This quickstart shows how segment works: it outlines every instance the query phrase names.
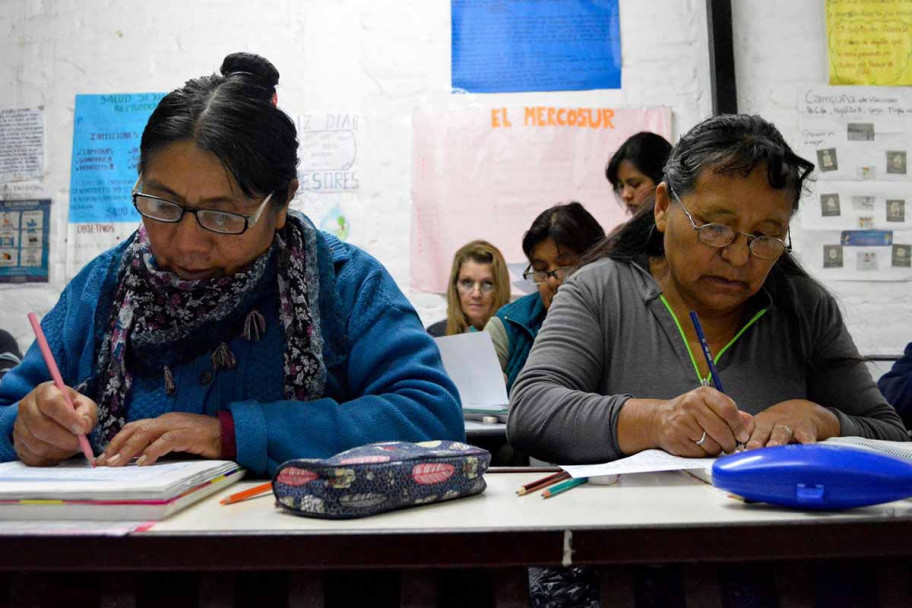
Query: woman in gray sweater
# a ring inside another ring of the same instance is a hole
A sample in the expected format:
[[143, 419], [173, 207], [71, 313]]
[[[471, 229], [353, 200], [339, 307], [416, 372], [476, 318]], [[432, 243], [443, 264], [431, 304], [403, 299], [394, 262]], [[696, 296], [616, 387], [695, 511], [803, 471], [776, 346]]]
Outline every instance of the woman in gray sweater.
[[[753, 448], [797, 442], [809, 443], [840, 435], [858, 435], [878, 439], [907, 440], [901, 420], [878, 391], [844, 325], [835, 298], [801, 269], [790, 253], [788, 230], [813, 164], [795, 155], [775, 127], [757, 116], [727, 115], [710, 118], [690, 130], [674, 148], [654, 200], [589, 256], [591, 262], [568, 279], [558, 293], [511, 395], [508, 440], [517, 448], [539, 458], [564, 464], [609, 461], [650, 448], [660, 448], [677, 455], [699, 457], [734, 451], [739, 442]], [[713, 389], [697, 335], [687, 313], [697, 311], [726, 393]]]

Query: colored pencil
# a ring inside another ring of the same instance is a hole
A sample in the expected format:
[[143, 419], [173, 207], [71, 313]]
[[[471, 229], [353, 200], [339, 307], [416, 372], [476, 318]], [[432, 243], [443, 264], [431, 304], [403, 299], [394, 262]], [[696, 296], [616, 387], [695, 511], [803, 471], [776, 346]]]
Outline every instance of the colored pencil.
[[225, 505], [231, 504], [262, 495], [265, 495], [272, 492], [272, 487], [271, 482], [268, 482], [231, 495], [221, 500], [220, 499], [220, 504]]
[[588, 478], [583, 477], [581, 478], [572, 478], [543, 491], [541, 495], [544, 498], [549, 498], [583, 484], [588, 483]]
[[520, 489], [515, 492], [521, 496], [549, 486], [564, 480], [570, 478], [570, 475], [564, 471], [560, 471], [546, 477], [524, 485]]
[[[35, 334], [38, 345], [47, 367], [57, 387], [63, 394], [65, 400], [74, 411], [76, 411], [76, 407], [69, 395], [68, 389], [63, 380], [40, 324], [36, 315], [34, 312], [30, 312], [27, 316]], [[85, 434], [80, 432], [77, 436], [80, 447], [90, 465], [95, 468], [95, 458], [91, 447]]]

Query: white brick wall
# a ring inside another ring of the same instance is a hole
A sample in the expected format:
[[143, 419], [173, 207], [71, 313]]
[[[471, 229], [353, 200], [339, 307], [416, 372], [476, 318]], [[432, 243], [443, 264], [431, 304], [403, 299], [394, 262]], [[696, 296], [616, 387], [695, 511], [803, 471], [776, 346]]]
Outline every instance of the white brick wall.
[[[733, 0], [734, 41], [739, 111], [759, 114], [775, 122], [790, 143], [798, 143], [796, 103], [799, 88], [828, 82], [828, 65], [824, 5], [823, 1], [793, 0]], [[912, 340], [912, 286], [908, 283], [833, 282], [828, 285], [840, 301], [850, 330], [862, 354], [900, 354], [906, 344]], [[798, 231], [794, 236], [800, 249], [801, 235]]]
[[[0, 108], [45, 106], [47, 149], [45, 185], [53, 199], [51, 285], [0, 289], [0, 326], [10, 329], [24, 346], [32, 341], [24, 313], [30, 310], [46, 313], [62, 290], [74, 94], [167, 91], [189, 78], [216, 71], [226, 53], [241, 50], [256, 52], [272, 60], [281, 72], [280, 105], [291, 113], [328, 110], [351, 111], [364, 115], [368, 126], [361, 163], [361, 199], [365, 205], [363, 246], [386, 265], [401, 286], [407, 287], [411, 140], [410, 116], [414, 105], [441, 100], [482, 106], [564, 104], [627, 106], [667, 105], [673, 108], [676, 134], [684, 131], [711, 112], [704, 0], [620, 0], [624, 69], [622, 90], [450, 97], [450, 4], [445, 0], [282, 0], [247, 2], [217, 0], [136, 2], [131, 0], [0, 0]], [[756, 2], [735, 0], [735, 37], [740, 105], [744, 110], [761, 113], [779, 123], [788, 138], [795, 131], [794, 88], [801, 83], [822, 82], [826, 77], [821, 2], [771, 0]], [[898, 351], [911, 335], [910, 295], [906, 286], [865, 284], [836, 288], [847, 308], [849, 320], [864, 351]], [[444, 316], [444, 302], [440, 296], [408, 293], [426, 324]], [[903, 321], [891, 329], [881, 311]]]

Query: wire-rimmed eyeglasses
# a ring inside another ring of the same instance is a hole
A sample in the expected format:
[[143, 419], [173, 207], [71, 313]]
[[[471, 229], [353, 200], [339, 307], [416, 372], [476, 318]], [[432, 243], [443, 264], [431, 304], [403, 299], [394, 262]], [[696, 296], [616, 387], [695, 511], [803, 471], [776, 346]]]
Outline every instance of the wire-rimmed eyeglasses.
[[748, 247], [752, 255], [765, 260], [775, 260], [785, 252], [791, 251], [790, 236], [788, 244], [780, 238], [768, 235], [754, 235], [734, 230], [730, 226], [719, 223], [704, 223], [698, 226], [692, 215], [675, 192], [670, 187], [669, 189], [674, 199], [679, 204], [689, 220], [701, 243], [714, 248], [723, 248], [732, 244], [739, 234], [747, 238]]

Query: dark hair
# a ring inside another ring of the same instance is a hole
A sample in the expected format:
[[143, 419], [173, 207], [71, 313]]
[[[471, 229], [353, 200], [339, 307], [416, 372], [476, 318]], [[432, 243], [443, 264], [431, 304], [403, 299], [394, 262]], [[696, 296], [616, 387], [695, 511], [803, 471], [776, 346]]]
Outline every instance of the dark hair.
[[614, 189], [618, 190], [620, 185], [618, 175], [620, 165], [624, 160], [629, 161], [642, 173], [650, 178], [656, 185], [663, 180], [663, 170], [672, 148], [671, 144], [662, 136], [649, 132], [639, 132], [626, 140], [611, 157], [606, 167], [605, 174]]
[[[787, 189], [793, 193], [792, 213], [796, 212], [808, 178], [815, 165], [795, 154], [775, 126], [760, 117], [741, 114], [713, 116], [698, 124], [682, 137], [674, 148], [665, 168], [665, 184], [680, 196], [692, 191], [699, 175], [706, 169], [719, 174], [735, 174], [746, 176], [757, 166], [764, 165], [768, 182], [774, 189]], [[641, 206], [629, 221], [622, 225], [585, 256], [582, 265], [604, 257], [629, 263], [641, 257], [665, 257], [663, 235], [655, 228], [654, 200]], [[767, 279], [767, 286], [776, 291], [784, 275], [800, 276], [812, 280], [791, 254], [786, 251], [775, 264]]]
[[265, 58], [250, 53], [234, 53], [225, 57], [220, 69], [221, 75], [214, 74], [190, 80], [164, 97], [153, 112], [142, 134], [139, 168], [140, 173], [155, 154], [170, 144], [190, 139], [199, 147], [216, 155], [234, 178], [245, 195], [251, 198], [273, 193], [273, 200], [279, 208], [286, 203], [287, 187], [297, 174], [297, 136], [294, 122], [274, 104], [279, 75], [275, 67]]
[[578, 202], [571, 202], [566, 204], [558, 204], [539, 214], [523, 237], [522, 248], [527, 258], [531, 261], [532, 251], [536, 245], [550, 237], [559, 248], [565, 248], [579, 254], [584, 253], [606, 236], [604, 230], [595, 218]]

